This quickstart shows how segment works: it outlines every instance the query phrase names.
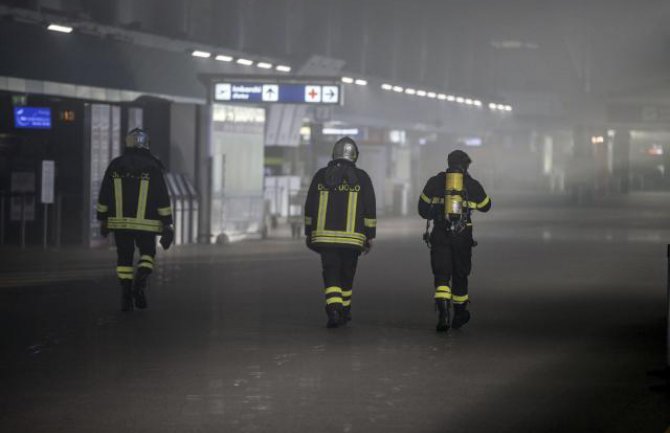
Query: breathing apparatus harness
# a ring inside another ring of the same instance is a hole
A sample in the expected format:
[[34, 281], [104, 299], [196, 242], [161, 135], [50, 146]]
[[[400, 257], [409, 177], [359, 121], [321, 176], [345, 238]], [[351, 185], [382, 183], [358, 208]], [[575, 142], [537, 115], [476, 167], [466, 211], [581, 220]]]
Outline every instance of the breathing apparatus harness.
[[[426, 229], [423, 236], [423, 240], [429, 248], [431, 248], [430, 235], [430, 226], [431, 220], [438, 222], [444, 222], [447, 233], [453, 235], [461, 233], [467, 226], [467, 208], [463, 204], [468, 202], [467, 191], [464, 187], [464, 171], [460, 169], [450, 168], [446, 170], [445, 176], [446, 180], [444, 202], [444, 213], [432, 219], [427, 219], [426, 224]], [[433, 215], [433, 209], [436, 203], [431, 203], [430, 214]]]

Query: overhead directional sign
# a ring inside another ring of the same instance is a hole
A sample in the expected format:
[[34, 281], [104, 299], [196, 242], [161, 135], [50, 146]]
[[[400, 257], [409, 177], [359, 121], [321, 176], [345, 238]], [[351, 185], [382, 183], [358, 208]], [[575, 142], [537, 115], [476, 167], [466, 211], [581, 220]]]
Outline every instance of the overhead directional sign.
[[268, 103], [297, 104], [332, 105], [341, 105], [341, 87], [337, 84], [301, 83], [272, 83], [247, 81], [249, 82], [218, 82], [214, 84], [214, 101], [219, 102], [246, 103], [255, 103], [259, 104]]

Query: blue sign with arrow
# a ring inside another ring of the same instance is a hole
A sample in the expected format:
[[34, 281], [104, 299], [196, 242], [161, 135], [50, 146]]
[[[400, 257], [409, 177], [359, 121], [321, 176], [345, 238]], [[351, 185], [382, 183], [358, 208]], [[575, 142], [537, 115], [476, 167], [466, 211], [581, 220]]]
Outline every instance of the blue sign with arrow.
[[252, 82], [219, 82], [214, 84], [214, 101], [219, 102], [267, 104], [268, 103], [297, 104], [330, 105], [341, 105], [341, 87], [337, 84], [303, 83], [274, 83]]

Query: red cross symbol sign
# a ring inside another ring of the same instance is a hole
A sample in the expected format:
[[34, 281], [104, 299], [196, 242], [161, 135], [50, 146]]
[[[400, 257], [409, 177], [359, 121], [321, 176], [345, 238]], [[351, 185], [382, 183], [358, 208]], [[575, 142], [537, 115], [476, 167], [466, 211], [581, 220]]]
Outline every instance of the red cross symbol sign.
[[310, 103], [320, 103], [322, 98], [321, 91], [322, 91], [321, 86], [309, 86], [309, 85], [305, 87], [305, 102]]

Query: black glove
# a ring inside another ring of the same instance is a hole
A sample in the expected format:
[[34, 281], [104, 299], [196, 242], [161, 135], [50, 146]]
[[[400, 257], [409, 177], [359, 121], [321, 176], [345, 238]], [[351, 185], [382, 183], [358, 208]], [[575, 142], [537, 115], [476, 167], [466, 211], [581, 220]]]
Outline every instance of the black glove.
[[318, 252], [314, 247], [312, 242], [311, 235], [307, 235], [305, 241], [307, 248], [315, 252]]
[[161, 234], [160, 243], [164, 250], [168, 250], [169, 248], [172, 244], [174, 240], [174, 231], [172, 227], [171, 226], [166, 226]]
[[108, 228], [107, 221], [101, 221], [100, 224], [100, 234], [103, 238], [107, 238], [108, 235], [110, 231]]
[[373, 246], [373, 240], [371, 239], [367, 239], [364, 245], [363, 250], [363, 255], [366, 255], [372, 250]]

